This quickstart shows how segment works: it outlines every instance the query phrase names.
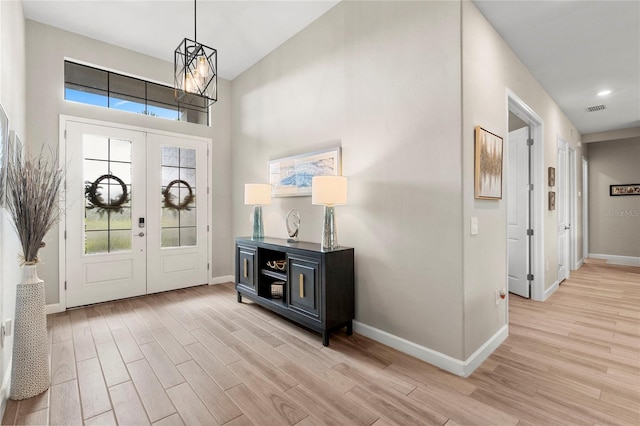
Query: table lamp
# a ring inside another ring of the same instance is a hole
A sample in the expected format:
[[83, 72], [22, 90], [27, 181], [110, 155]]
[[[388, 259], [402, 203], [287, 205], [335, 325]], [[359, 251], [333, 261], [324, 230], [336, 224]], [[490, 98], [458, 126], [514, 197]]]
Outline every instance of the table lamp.
[[245, 188], [244, 205], [254, 205], [253, 218], [253, 223], [252, 240], [255, 240], [264, 238], [264, 229], [262, 215], [262, 206], [271, 204], [271, 184], [245, 184]]
[[322, 250], [330, 250], [338, 248], [336, 223], [334, 209], [334, 205], [344, 205], [347, 201], [347, 179], [343, 176], [317, 176], [312, 178], [312, 205], [324, 205], [324, 220], [322, 240], [321, 246]]

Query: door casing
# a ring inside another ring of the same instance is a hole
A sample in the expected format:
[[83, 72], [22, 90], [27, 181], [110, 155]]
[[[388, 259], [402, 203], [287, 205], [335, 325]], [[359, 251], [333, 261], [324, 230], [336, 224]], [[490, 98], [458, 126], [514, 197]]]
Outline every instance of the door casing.
[[[534, 142], [532, 149], [531, 165], [532, 181], [534, 186], [531, 211], [532, 217], [532, 224], [534, 232], [530, 254], [531, 262], [530, 269], [535, 277], [531, 282], [531, 299], [541, 301], [545, 299], [544, 238], [544, 216], [546, 203], [544, 199], [546, 187], [545, 183], [546, 173], [544, 169], [544, 123], [541, 117], [513, 92], [507, 88], [506, 93], [507, 112], [505, 118], [508, 129], [508, 112], [512, 112], [529, 125], [531, 131], [530, 135]], [[505, 236], [507, 233], [507, 222], [505, 218]], [[507, 276], [504, 281], [509, 282]]]

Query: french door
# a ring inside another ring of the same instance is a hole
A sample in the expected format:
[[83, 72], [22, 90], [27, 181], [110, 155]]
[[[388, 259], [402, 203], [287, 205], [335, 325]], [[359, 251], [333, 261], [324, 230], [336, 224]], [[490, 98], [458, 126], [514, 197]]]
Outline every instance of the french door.
[[66, 248], [66, 306], [71, 307], [130, 297], [208, 283], [208, 243], [207, 146], [205, 141], [66, 120], [65, 158], [67, 167], [65, 212]]

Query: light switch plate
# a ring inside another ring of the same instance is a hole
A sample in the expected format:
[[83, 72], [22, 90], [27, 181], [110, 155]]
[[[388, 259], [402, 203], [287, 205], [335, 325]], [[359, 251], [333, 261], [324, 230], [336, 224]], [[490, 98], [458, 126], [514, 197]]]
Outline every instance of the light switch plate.
[[476, 217], [471, 217], [471, 235], [477, 235], [478, 233], [478, 218]]

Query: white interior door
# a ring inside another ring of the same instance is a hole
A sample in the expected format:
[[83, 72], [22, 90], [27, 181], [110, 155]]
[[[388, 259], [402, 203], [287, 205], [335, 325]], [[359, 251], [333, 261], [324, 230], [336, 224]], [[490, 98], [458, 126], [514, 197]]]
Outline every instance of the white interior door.
[[[140, 132], [67, 121], [66, 158], [67, 165], [65, 222], [66, 228], [66, 279], [67, 283], [66, 304], [71, 307], [146, 294], [146, 238], [140, 235], [131, 218], [145, 216], [146, 203], [145, 134]], [[87, 200], [84, 192], [90, 190], [94, 183], [94, 202]]]
[[73, 307], [208, 283], [208, 234], [207, 146], [206, 141], [162, 135], [78, 122], [66, 121], [66, 154], [67, 174], [65, 226], [66, 232], [66, 307]]
[[530, 298], [530, 288], [527, 275], [529, 270], [529, 238], [526, 233], [529, 226], [529, 149], [527, 143], [529, 128], [525, 127], [509, 133], [508, 144], [507, 205], [507, 236], [508, 258], [508, 287], [509, 291], [523, 297]]
[[568, 201], [568, 162], [567, 143], [558, 138], [558, 164], [556, 176], [557, 191], [556, 198], [557, 220], [558, 250], [558, 282], [561, 282], [569, 277], [569, 239], [569, 233], [567, 232], [570, 228]]

